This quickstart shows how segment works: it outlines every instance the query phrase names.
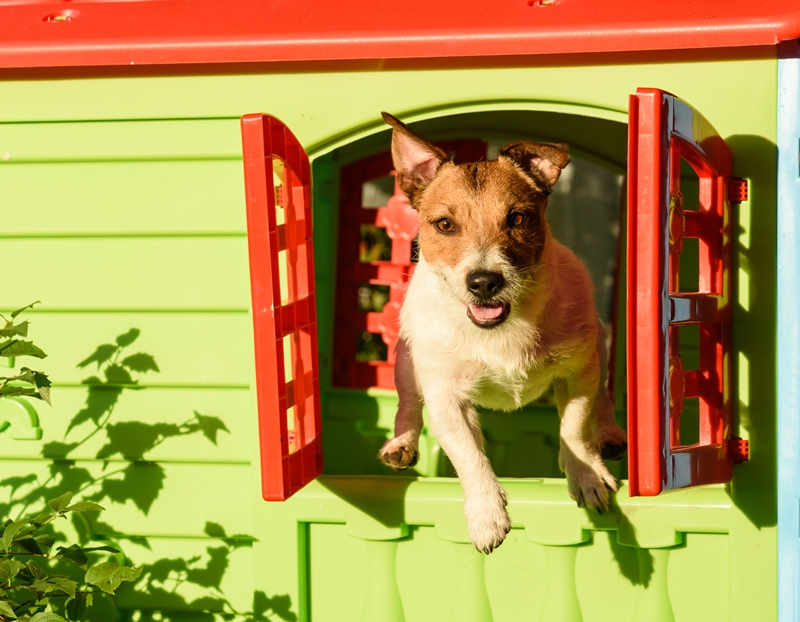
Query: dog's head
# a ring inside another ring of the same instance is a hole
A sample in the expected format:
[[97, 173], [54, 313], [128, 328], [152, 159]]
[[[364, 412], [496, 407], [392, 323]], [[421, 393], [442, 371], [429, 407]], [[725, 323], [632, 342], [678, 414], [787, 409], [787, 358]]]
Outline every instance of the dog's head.
[[506, 320], [514, 303], [535, 284], [535, 271], [540, 262], [549, 233], [544, 215], [548, 196], [561, 171], [569, 163], [568, 146], [520, 141], [505, 146], [494, 161], [456, 164], [439, 148], [418, 135], [393, 116], [383, 112], [383, 119], [393, 127], [392, 154], [399, 187], [409, 198], [419, 217], [420, 227], [419, 242], [421, 255], [445, 280], [458, 300], [465, 304], [467, 315], [475, 325], [484, 328], [498, 326]]

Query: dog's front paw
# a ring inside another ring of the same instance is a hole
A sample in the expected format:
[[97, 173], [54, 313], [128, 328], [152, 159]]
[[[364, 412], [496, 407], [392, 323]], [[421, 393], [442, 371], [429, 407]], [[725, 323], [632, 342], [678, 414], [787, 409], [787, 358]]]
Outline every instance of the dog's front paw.
[[470, 540], [477, 550], [487, 555], [502, 544], [511, 529], [511, 522], [505, 507], [507, 503], [506, 493], [498, 482], [493, 489], [482, 494], [474, 494], [469, 498], [465, 498], [465, 513]]
[[626, 432], [618, 426], [608, 426], [598, 429], [595, 435], [594, 441], [598, 451], [604, 460], [620, 460], [627, 449], [627, 439]]
[[383, 463], [395, 470], [404, 470], [417, 464], [419, 455], [417, 443], [402, 437], [396, 437], [386, 442], [379, 453], [379, 457]]
[[598, 462], [594, 467], [581, 463], [572, 466], [566, 470], [569, 494], [572, 499], [576, 501], [579, 507], [593, 508], [601, 514], [609, 509], [609, 490], [616, 492], [618, 488], [618, 484], [602, 462]]

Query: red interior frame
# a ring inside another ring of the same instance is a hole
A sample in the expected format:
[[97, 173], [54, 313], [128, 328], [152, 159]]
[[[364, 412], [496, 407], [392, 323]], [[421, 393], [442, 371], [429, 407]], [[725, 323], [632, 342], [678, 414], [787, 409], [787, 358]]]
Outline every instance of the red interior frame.
[[[393, 376], [396, 344], [399, 337], [399, 314], [407, 285], [413, 273], [411, 254], [412, 243], [419, 229], [417, 214], [396, 186], [393, 195], [384, 207], [366, 209], [362, 205], [362, 189], [364, 183], [386, 176], [393, 172], [391, 153], [383, 152], [358, 161], [343, 168], [340, 179], [340, 214], [334, 356], [334, 382], [336, 386], [359, 388], [377, 387], [394, 390]], [[373, 225], [384, 228], [392, 243], [391, 259], [387, 261], [360, 262], [359, 246], [361, 241], [360, 230], [362, 225]], [[357, 301], [358, 287], [362, 284], [390, 286], [390, 299], [379, 312], [359, 312]], [[358, 334], [364, 331], [379, 335], [387, 346], [387, 361], [356, 361]]]
[[[727, 192], [731, 171], [731, 153], [724, 141], [702, 115], [678, 98], [658, 89], [639, 89], [630, 99], [629, 133], [628, 300], [628, 387], [629, 491], [631, 495], [655, 495], [664, 490], [702, 484], [725, 482], [731, 479], [731, 464], [727, 442], [730, 437], [731, 405], [730, 321], [731, 311], [731, 217]], [[683, 238], [699, 238], [699, 293], [680, 293], [679, 264]], [[681, 325], [700, 325], [700, 369], [684, 371], [678, 336]], [[698, 396], [700, 404], [699, 442], [690, 446], [680, 445], [680, 420], [684, 399]], [[680, 159], [687, 160], [699, 177], [699, 211], [684, 211], [680, 185]]]
[[[242, 129], [251, 289], [254, 330], [256, 376], [263, 499], [270, 501], [285, 500], [322, 473], [322, 449], [311, 200], [311, 181], [309, 160], [298, 140], [281, 121], [268, 115], [250, 114], [241, 118]], [[281, 274], [280, 264], [285, 265], [285, 274]], [[276, 186], [276, 176], [283, 182]], [[284, 364], [290, 359], [290, 368]]]
[[[394, 367], [396, 348], [399, 337], [399, 314], [408, 284], [413, 273], [414, 264], [411, 259], [412, 243], [420, 229], [416, 212], [396, 185], [392, 196], [383, 208], [363, 208], [362, 188], [365, 183], [394, 173], [391, 153], [386, 151], [359, 160], [342, 168], [340, 180], [339, 235], [333, 381], [338, 387], [365, 388], [375, 387], [394, 390]], [[391, 258], [387, 261], [361, 262], [359, 257], [360, 229], [362, 225], [373, 225], [384, 228], [392, 243]], [[479, 161], [487, 157], [487, 142], [475, 139], [436, 142], [446, 153], [453, 153], [457, 162]], [[363, 313], [358, 309], [357, 294], [360, 284], [390, 286], [390, 298], [381, 311]], [[364, 331], [379, 335], [387, 346], [387, 361], [356, 361], [358, 334]]]

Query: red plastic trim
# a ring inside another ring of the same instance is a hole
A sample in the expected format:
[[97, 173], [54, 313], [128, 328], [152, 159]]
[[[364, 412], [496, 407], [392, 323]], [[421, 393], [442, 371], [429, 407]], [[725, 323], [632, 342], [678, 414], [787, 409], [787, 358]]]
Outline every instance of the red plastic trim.
[[[393, 173], [391, 153], [383, 152], [355, 162], [342, 169], [340, 180], [339, 234], [333, 380], [335, 386], [357, 388], [378, 387], [388, 389], [395, 389], [393, 377], [395, 352], [399, 329], [399, 312], [414, 266], [411, 260], [411, 242], [416, 237], [419, 227], [416, 214], [408, 200], [395, 185], [395, 191], [386, 206], [378, 208], [362, 208], [362, 189], [364, 183]], [[392, 254], [389, 261], [360, 262], [360, 230], [363, 225], [383, 226], [392, 241]], [[357, 292], [361, 284], [390, 286], [390, 299], [380, 312], [360, 312], [357, 302]], [[387, 346], [387, 361], [356, 361], [358, 334], [368, 332], [379, 335]]]
[[[731, 170], [731, 151], [702, 114], [678, 98], [657, 89], [639, 89], [629, 100], [628, 239], [628, 389], [629, 487], [631, 496], [655, 495], [664, 490], [702, 484], [726, 482], [731, 479], [730, 433], [731, 405], [730, 319], [731, 307], [731, 236], [730, 205], [727, 194]], [[699, 293], [680, 293], [679, 264], [683, 238], [699, 237]], [[700, 325], [700, 369], [684, 371], [679, 346], [679, 326], [689, 324]], [[680, 444], [680, 419], [684, 398], [699, 397], [700, 406], [699, 442], [691, 447]], [[683, 211], [680, 190], [680, 160], [687, 160], [699, 177], [700, 211]]]
[[[241, 118], [242, 129], [251, 289], [254, 331], [256, 379], [263, 499], [270, 501], [284, 501], [322, 473], [322, 447], [311, 201], [311, 182], [309, 160], [298, 140], [282, 122], [268, 115], [250, 114]], [[291, 350], [291, 370], [286, 370], [284, 349], [287, 345]], [[285, 274], [281, 274], [278, 255], [285, 251]], [[287, 413], [293, 412], [291, 430]], [[282, 184], [276, 188], [275, 177], [281, 178]], [[279, 211], [284, 223], [278, 223]]]
[[71, 1], [4, 0], [0, 2], [0, 67], [35, 67], [205, 63], [486, 56], [711, 48], [770, 45], [800, 36], [800, 17], [796, 0], [772, 0], [768, 3], [737, 0], [695, 0], [683, 2], [631, 2], [627, 0], [558, 0], [532, 3], [527, 0], [411, 0], [369, 3], [316, 1], [266, 3], [260, 0], [240, 0], [234, 5], [216, 0], [143, 0], [131, 2]]
[[738, 437], [735, 437], [728, 440], [730, 460], [735, 463], [741, 463], [749, 460], [749, 441]]
[[728, 191], [729, 199], [732, 204], [739, 204], [748, 200], [748, 182], [747, 180], [735, 178], [736, 179], [731, 179], [728, 185]]

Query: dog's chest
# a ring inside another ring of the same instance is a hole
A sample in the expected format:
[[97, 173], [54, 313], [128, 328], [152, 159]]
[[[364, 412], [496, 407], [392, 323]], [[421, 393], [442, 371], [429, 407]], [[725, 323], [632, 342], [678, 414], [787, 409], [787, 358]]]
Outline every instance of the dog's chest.
[[510, 411], [515, 410], [535, 400], [547, 391], [556, 375], [556, 366], [540, 363], [526, 367], [484, 370], [476, 389], [476, 405], [495, 410]]

